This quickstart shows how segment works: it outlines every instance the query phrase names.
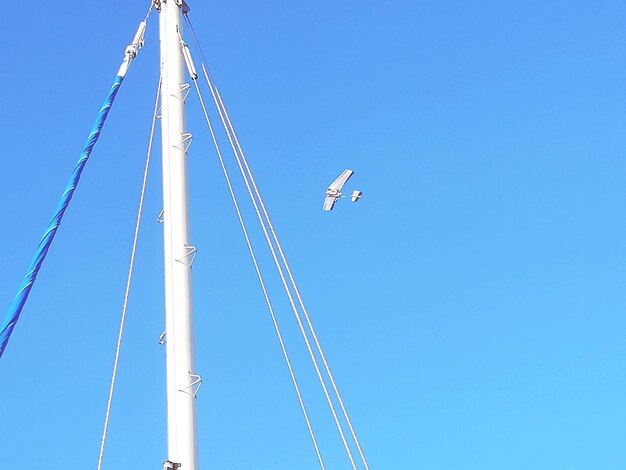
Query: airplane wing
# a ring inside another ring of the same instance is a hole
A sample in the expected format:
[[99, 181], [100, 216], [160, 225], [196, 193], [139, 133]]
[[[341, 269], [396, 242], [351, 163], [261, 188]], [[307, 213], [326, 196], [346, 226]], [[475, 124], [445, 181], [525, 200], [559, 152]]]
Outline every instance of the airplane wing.
[[346, 169], [332, 182], [328, 189], [334, 189], [338, 191], [340, 191], [347, 181], [353, 174], [354, 173], [351, 169]]
[[328, 211], [332, 210], [337, 198], [332, 196], [326, 196], [324, 202], [323, 209], [324, 211]]

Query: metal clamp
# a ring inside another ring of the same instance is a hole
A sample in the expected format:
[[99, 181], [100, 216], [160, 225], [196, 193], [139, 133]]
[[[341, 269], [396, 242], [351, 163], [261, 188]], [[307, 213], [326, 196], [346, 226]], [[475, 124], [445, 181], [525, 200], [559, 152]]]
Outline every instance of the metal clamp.
[[178, 143], [172, 146], [174, 147], [186, 153], [187, 153], [192, 141], [192, 134], [190, 133], [183, 133], [182, 135], [181, 133], [182, 140]]
[[181, 258], [177, 258], [176, 261], [183, 263], [184, 263], [185, 258], [191, 257], [189, 263], [189, 267], [191, 268], [195, 259], [197, 255], [197, 248], [194, 246], [185, 245], [186, 252]]
[[180, 99], [184, 102], [185, 102], [188, 95], [189, 94], [191, 85], [188, 83], [184, 83], [179, 85], [179, 90], [176, 92], [170, 95], [174, 97]]
[[163, 463], [163, 470], [176, 470], [181, 467], [181, 464], [179, 463], [172, 462], [168, 460]]
[[200, 375], [189, 373], [189, 377], [193, 379], [190, 384], [183, 388], [179, 390], [181, 392], [191, 394], [195, 399], [202, 385], [202, 379]]

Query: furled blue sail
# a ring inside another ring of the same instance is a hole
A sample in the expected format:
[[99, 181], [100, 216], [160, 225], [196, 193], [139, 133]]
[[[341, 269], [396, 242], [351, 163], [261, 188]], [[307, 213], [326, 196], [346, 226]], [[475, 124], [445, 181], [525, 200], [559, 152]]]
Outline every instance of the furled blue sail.
[[1, 358], [8, 342], [22, 311], [45, 258], [60, 225], [65, 212], [74, 194], [85, 166], [100, 135], [104, 124], [125, 76], [118, 74], [101, 108], [97, 118], [88, 137], [83, 150], [76, 164], [66, 187], [56, 208], [53, 216], [39, 244], [17, 294], [5, 317], [0, 325], [0, 358]]
[[100, 110], [66, 187], [57, 206], [53, 216], [39, 244], [17, 294], [5, 317], [0, 325], [0, 358], [1, 358], [12, 333], [23, 309], [31, 290], [62, 220], [79, 182], [81, 175], [94, 147], [98, 140], [107, 117], [130, 65], [143, 45], [147, 21], [152, 9], [152, 3], [145, 18], [139, 25], [132, 42], [126, 48], [123, 61], [118, 71], [113, 84]]

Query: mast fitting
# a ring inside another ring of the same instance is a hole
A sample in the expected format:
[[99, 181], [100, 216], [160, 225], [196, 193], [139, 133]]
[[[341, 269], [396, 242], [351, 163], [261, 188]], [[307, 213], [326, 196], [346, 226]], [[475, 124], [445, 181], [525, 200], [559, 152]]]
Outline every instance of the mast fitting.
[[182, 7], [182, 12], [183, 14], [187, 14], [190, 10], [190, 8], [186, 1], [184, 0], [175, 0], [176, 5], [177, 5], [180, 7]]
[[198, 77], [198, 75], [188, 46], [181, 38], [180, 43], [181, 43], [182, 51], [183, 56], [191, 79], [195, 81]]
[[138, 50], [142, 48], [144, 44], [144, 38], [146, 27], [146, 20], [139, 23], [137, 30], [131, 43], [127, 47], [124, 54], [130, 55], [133, 59], [136, 57]]
[[183, 263], [185, 263], [185, 258], [190, 258], [188, 265], [191, 268], [195, 259], [197, 255], [197, 249], [195, 246], [189, 245], [185, 245], [184, 247], [186, 251], [185, 253], [181, 258], [177, 258], [176, 261]]
[[203, 381], [201, 376], [193, 373], [189, 372], [189, 376], [192, 381], [187, 386], [179, 390], [181, 392], [191, 394], [195, 398], [197, 398], [197, 395], [202, 385]]
[[188, 95], [190, 91], [190, 85], [187, 83], [183, 83], [179, 85], [179, 90], [174, 93], [170, 95], [177, 98], [181, 100], [181, 101], [185, 102]]
[[181, 141], [174, 145], [173, 147], [174, 147], [187, 153], [188, 150], [192, 142], [193, 135], [190, 133], [184, 133], [180, 136], [182, 137]]
[[118, 71], [118, 76], [124, 77], [127, 72], [131, 62], [136, 57], [139, 50], [143, 47], [144, 41], [144, 36], [146, 28], [146, 20], [140, 22], [136, 32], [131, 43], [126, 47], [123, 61]]

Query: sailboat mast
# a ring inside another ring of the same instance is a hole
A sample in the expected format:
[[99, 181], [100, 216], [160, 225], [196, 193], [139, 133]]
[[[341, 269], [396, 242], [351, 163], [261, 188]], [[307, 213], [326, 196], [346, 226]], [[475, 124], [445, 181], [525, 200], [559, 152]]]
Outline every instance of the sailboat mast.
[[191, 264], [195, 255], [195, 250], [189, 241], [189, 232], [187, 190], [187, 149], [191, 136], [185, 132], [184, 108], [188, 85], [185, 81], [183, 68], [184, 64], [181, 43], [181, 14], [186, 5], [182, 0], [161, 0], [158, 4], [160, 12], [161, 125], [162, 131], [163, 221], [165, 289], [167, 401], [167, 425], [168, 459], [163, 468], [187, 470], [197, 470], [197, 449], [195, 395], [201, 379], [194, 373], [193, 318], [191, 295]]

